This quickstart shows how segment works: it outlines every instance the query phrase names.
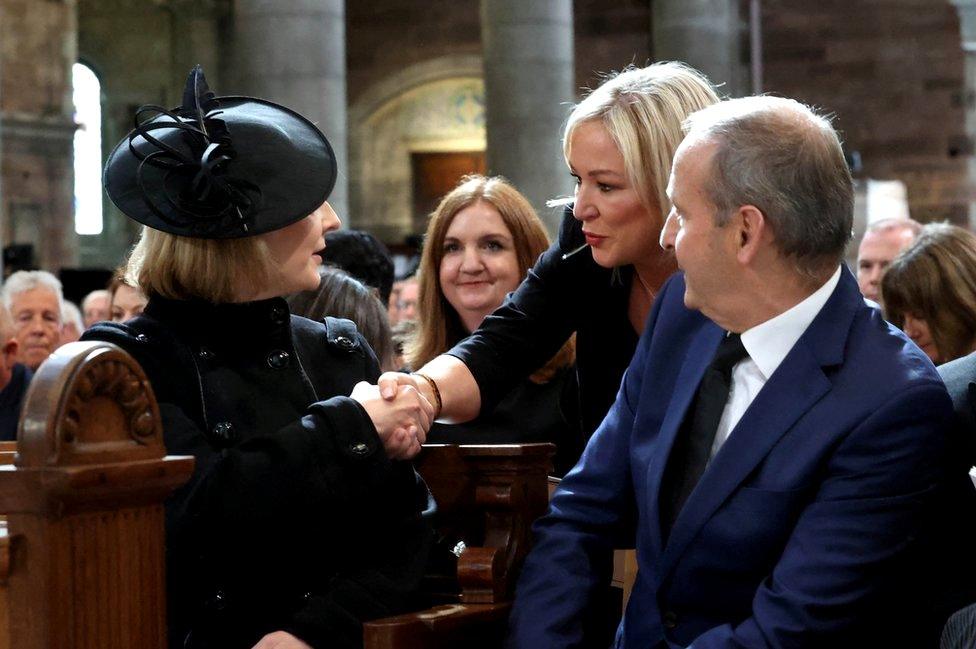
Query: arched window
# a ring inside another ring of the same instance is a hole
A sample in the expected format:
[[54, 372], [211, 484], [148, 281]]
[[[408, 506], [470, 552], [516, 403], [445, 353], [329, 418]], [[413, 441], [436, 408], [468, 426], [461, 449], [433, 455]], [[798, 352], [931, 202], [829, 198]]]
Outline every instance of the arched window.
[[72, 71], [74, 118], [78, 126], [74, 136], [74, 212], [76, 233], [84, 235], [96, 235], [101, 233], [103, 227], [101, 169], [102, 160], [101, 145], [101, 93], [99, 80], [91, 68], [81, 63], [74, 63]]

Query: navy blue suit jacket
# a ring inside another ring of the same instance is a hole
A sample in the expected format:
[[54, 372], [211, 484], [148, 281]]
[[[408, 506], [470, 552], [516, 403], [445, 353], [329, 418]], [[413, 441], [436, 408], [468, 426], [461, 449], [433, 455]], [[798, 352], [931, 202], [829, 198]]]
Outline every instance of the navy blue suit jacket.
[[[659, 503], [662, 476], [673, 442], [702, 376], [724, 334], [716, 324], [683, 305], [684, 277], [678, 273], [662, 289], [610, 413], [591, 439], [579, 464], [565, 477], [552, 500], [550, 511], [536, 526], [537, 540], [521, 576], [511, 623], [510, 646], [531, 649], [580, 646], [580, 614], [599, 585], [609, 580], [609, 548], [636, 541], [639, 572], [617, 639], [617, 646], [639, 649], [655, 648], [913, 646], [907, 636], [921, 633], [918, 612], [928, 594], [914, 579], [924, 569], [914, 539], [926, 529], [925, 517], [945, 464], [943, 432], [952, 412], [949, 397], [933, 365], [916, 346], [865, 303], [847, 268], [827, 303], [765, 385], [709, 465], [666, 539], [662, 538]], [[898, 617], [904, 609], [915, 617]]]

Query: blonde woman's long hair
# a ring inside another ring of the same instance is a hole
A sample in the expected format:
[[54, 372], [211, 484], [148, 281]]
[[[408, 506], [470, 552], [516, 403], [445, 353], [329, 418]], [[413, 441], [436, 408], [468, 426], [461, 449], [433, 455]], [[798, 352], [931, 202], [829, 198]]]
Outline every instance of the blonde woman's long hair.
[[[405, 357], [410, 368], [418, 368], [447, 350], [468, 335], [457, 312], [448, 302], [439, 284], [439, 270], [444, 254], [443, 247], [447, 231], [456, 215], [462, 210], [478, 202], [487, 203], [496, 209], [512, 235], [520, 277], [524, 278], [535, 261], [549, 246], [549, 238], [541, 221], [527, 199], [503, 178], [473, 175], [464, 177], [459, 185], [444, 197], [430, 217], [425, 236], [425, 243], [418, 271], [419, 289], [418, 307], [419, 313], [417, 329], [405, 347]], [[529, 378], [538, 383], [546, 383], [560, 370], [575, 362], [575, 342], [571, 337], [549, 362]]]
[[690, 114], [718, 102], [719, 98], [709, 80], [700, 72], [680, 62], [662, 62], [639, 68], [631, 66], [611, 76], [575, 106], [566, 124], [563, 140], [564, 156], [569, 160], [573, 134], [582, 123], [596, 121], [602, 124], [622, 155], [626, 173], [647, 212], [658, 217], [660, 227], [671, 206], [666, 191], [674, 154], [685, 133], [684, 122]]

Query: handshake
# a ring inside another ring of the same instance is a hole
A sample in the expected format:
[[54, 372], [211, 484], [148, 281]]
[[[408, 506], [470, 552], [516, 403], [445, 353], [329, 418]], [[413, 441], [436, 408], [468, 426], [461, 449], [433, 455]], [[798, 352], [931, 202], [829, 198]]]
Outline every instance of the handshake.
[[420, 450], [432, 423], [439, 413], [440, 401], [433, 382], [420, 375], [388, 372], [380, 377], [377, 386], [362, 381], [356, 385], [350, 396], [361, 404], [371, 419], [387, 454], [392, 459], [404, 460], [414, 457]]

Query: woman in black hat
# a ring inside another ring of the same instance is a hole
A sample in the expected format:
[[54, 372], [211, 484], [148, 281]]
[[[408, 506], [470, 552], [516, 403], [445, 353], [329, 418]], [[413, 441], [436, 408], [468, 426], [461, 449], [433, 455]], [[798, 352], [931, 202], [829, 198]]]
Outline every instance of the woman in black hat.
[[319, 323], [290, 315], [283, 295], [319, 286], [318, 267], [325, 233], [340, 226], [327, 200], [337, 173], [331, 145], [314, 125], [285, 107], [249, 97], [213, 97], [198, 66], [191, 73], [181, 108], [142, 107], [136, 114], [136, 128], [111, 153], [103, 176], [107, 193], [122, 211], [145, 226], [126, 273], [150, 298], [143, 315], [124, 324], [102, 323], [87, 332], [85, 339], [115, 342], [139, 360], [157, 394], [168, 452], [196, 456], [196, 469], [190, 482], [172, 496], [166, 506], [170, 647], [360, 647], [362, 621], [412, 608], [425, 560], [429, 534], [424, 517], [430, 494], [405, 458], [417, 450], [396, 442], [429, 425], [431, 406], [411, 389], [389, 404], [366, 381], [374, 382], [380, 373], [375, 355], [350, 321], [327, 318]]

